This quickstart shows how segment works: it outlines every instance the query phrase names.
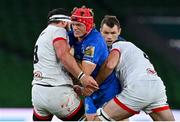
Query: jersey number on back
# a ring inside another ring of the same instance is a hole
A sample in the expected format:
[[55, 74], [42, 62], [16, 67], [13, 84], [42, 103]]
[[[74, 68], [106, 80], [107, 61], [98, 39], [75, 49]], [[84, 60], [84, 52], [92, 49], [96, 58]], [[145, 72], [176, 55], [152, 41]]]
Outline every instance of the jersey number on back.
[[38, 45], [35, 45], [34, 50], [34, 58], [33, 62], [34, 64], [38, 63], [39, 60], [38, 57], [37, 53], [38, 49]]

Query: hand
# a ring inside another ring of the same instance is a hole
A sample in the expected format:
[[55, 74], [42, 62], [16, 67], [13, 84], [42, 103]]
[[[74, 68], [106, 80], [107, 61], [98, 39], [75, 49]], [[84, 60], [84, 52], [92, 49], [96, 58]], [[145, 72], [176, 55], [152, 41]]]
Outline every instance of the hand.
[[89, 86], [86, 86], [85, 88], [78, 85], [74, 85], [73, 88], [74, 90], [77, 94], [79, 96], [83, 95], [84, 96], [90, 96], [93, 92], [97, 90], [98, 89], [95, 89]]
[[84, 96], [90, 96], [93, 92], [97, 90], [98, 89], [95, 89], [89, 86], [85, 87], [84, 89], [84, 86], [81, 90], [81, 94]]
[[78, 85], [74, 85], [73, 88], [75, 92], [76, 92], [78, 96], [81, 96], [82, 94], [82, 90], [83, 88], [82, 87]]
[[88, 75], [84, 75], [80, 80], [80, 81], [83, 86], [83, 87], [87, 87], [88, 86], [94, 89], [95, 90], [99, 89], [97, 82], [95, 81], [93, 77]]

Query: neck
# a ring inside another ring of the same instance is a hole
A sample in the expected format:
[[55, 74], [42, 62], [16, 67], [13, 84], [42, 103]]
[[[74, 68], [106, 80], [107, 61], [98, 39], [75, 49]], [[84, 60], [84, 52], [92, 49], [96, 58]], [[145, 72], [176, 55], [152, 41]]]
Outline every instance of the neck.
[[80, 37], [78, 37], [78, 41], [80, 41], [84, 39], [91, 31], [92, 29]]

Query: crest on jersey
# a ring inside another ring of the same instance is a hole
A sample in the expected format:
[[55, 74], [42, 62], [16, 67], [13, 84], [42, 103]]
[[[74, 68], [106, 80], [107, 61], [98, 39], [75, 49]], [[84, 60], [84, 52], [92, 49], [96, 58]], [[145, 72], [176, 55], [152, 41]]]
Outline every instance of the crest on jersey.
[[94, 46], [89, 46], [87, 47], [86, 48], [84, 54], [85, 56], [92, 57], [94, 56], [94, 52], [95, 48]]

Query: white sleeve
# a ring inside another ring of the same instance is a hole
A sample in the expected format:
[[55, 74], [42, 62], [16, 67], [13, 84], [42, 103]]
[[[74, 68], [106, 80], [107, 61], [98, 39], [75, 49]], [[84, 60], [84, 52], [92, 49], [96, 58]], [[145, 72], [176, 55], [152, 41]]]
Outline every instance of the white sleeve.
[[64, 40], [68, 39], [67, 38], [67, 33], [65, 29], [63, 28], [59, 28], [55, 30], [53, 34], [53, 38], [52, 36], [53, 40], [54, 40], [58, 38], [62, 38]]
[[116, 42], [112, 44], [111, 52], [113, 50], [118, 50], [120, 53], [120, 47], [118, 42]]

